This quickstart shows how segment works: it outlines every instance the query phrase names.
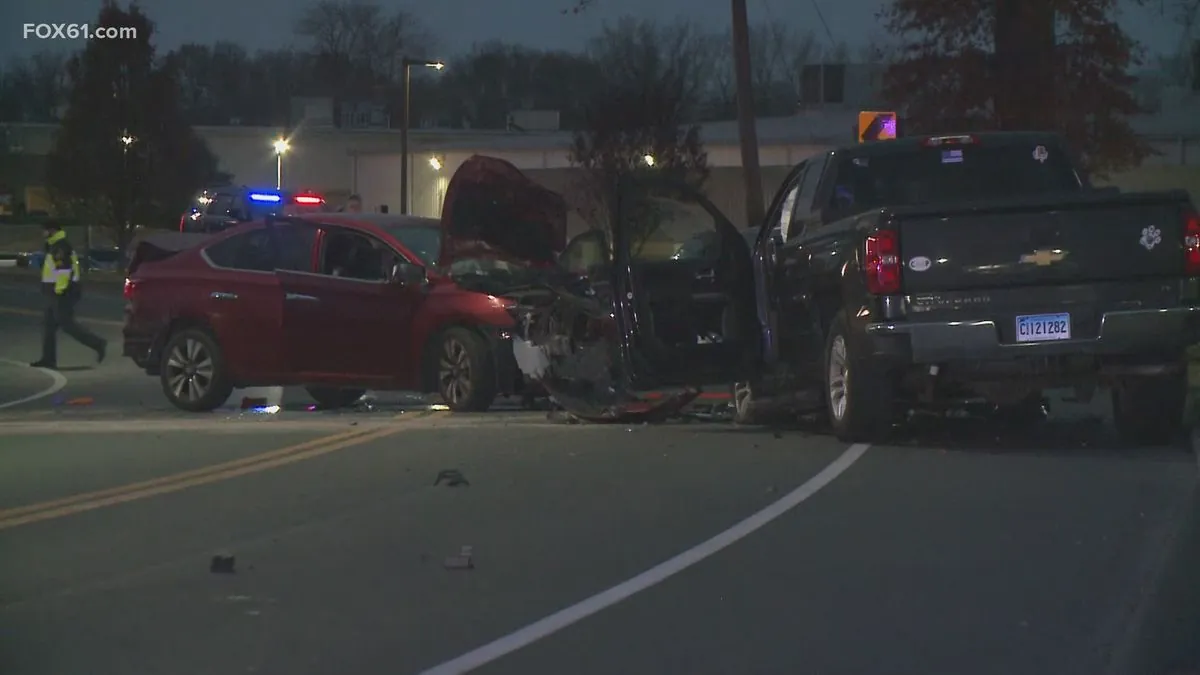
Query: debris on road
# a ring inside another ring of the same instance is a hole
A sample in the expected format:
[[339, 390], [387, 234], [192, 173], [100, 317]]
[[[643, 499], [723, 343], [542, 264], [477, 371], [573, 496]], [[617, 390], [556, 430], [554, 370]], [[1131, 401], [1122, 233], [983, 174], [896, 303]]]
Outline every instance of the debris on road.
[[217, 554], [212, 557], [210, 564], [210, 572], [216, 574], [235, 574], [235, 556], [228, 554]]
[[473, 547], [468, 545], [463, 545], [458, 555], [446, 557], [443, 567], [448, 570], [469, 570], [474, 569], [473, 558]]
[[460, 471], [456, 469], [446, 469], [439, 472], [435, 480], [434, 486], [440, 485], [444, 482], [447, 487], [456, 487], [465, 486], [469, 487], [470, 483]]

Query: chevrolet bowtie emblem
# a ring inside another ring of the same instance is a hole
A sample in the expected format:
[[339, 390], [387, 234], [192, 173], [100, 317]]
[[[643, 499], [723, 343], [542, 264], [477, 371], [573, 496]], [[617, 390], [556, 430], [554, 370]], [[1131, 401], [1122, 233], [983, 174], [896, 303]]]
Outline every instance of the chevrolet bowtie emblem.
[[1053, 263], [1061, 261], [1066, 257], [1066, 253], [1060, 250], [1038, 250], [1031, 254], [1025, 254], [1021, 256], [1020, 263], [1025, 264], [1034, 264], [1038, 266], [1048, 266]]

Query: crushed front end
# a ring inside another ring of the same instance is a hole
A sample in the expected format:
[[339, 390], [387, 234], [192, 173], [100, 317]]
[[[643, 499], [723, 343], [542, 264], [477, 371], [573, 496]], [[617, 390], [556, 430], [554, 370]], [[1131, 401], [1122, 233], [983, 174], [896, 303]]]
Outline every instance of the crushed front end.
[[676, 415], [699, 395], [699, 390], [689, 389], [652, 400], [640, 398], [627, 390], [622, 345], [611, 303], [581, 279], [578, 284], [567, 286], [547, 286], [543, 292], [522, 294], [511, 311], [516, 321], [513, 339], [513, 352], [518, 366], [525, 376], [542, 387], [553, 403], [580, 420], [604, 423], [660, 422]]

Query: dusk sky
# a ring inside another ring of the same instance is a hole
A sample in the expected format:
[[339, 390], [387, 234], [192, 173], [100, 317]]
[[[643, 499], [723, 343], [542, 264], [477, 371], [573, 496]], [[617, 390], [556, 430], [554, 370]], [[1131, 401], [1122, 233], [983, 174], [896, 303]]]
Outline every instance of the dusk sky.
[[[598, 0], [585, 14], [564, 16], [560, 11], [573, 5], [572, 0], [519, 0], [513, 3], [478, 0], [439, 0], [427, 3], [380, 0], [379, 4], [387, 8], [405, 7], [420, 16], [439, 40], [439, 53], [430, 57], [449, 58], [469, 48], [472, 43], [496, 39], [547, 48], [577, 48], [605, 21], [624, 15], [669, 20], [686, 13], [691, 19], [719, 30], [729, 24], [729, 0]], [[192, 2], [177, 0], [144, 0], [141, 4], [158, 26], [157, 46], [168, 49], [185, 42], [211, 42], [221, 39], [239, 42], [250, 48], [274, 48], [295, 44], [291, 32], [301, 2], [294, 0], [207, 0]], [[81, 23], [93, 21], [101, 4], [96, 0], [7, 0], [0, 4], [0, 22], [7, 34], [0, 39], [0, 59], [32, 53], [49, 46], [78, 46], [74, 42], [23, 39], [22, 26], [27, 23]], [[883, 3], [879, 0], [816, 0], [835, 38], [859, 47], [880, 30], [874, 16]], [[1121, 19], [1131, 33], [1153, 52], [1174, 53], [1180, 45], [1181, 30], [1154, 0], [1145, 8], [1129, 8]], [[751, 21], [785, 21], [812, 31], [823, 40], [825, 35], [812, 1], [750, 0]]]

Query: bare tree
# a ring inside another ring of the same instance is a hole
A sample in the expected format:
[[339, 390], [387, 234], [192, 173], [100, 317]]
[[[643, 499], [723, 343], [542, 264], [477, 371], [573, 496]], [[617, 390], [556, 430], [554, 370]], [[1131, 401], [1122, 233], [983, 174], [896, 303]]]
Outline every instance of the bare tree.
[[[594, 227], [603, 228], [610, 223], [613, 197], [622, 178], [637, 172], [665, 173], [675, 179], [699, 187], [708, 176], [707, 159], [697, 126], [689, 124], [706, 82], [695, 48], [703, 43], [691, 27], [681, 24], [663, 30], [651, 23], [625, 19], [615, 27], [609, 26], [591, 48], [600, 65], [601, 84], [585, 110], [585, 130], [575, 133], [570, 155], [571, 163], [581, 169], [578, 186], [582, 214]], [[653, 214], [643, 213], [629, 221], [636, 225], [629, 242], [635, 252], [656, 232], [658, 220]]]
[[402, 74], [402, 60], [405, 55], [424, 58], [433, 45], [433, 39], [414, 15], [404, 10], [398, 10], [389, 15], [377, 4], [347, 0], [320, 0], [304, 9], [294, 28], [297, 35], [307, 40], [325, 80], [338, 88], [362, 88], [383, 82], [397, 82]]

